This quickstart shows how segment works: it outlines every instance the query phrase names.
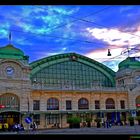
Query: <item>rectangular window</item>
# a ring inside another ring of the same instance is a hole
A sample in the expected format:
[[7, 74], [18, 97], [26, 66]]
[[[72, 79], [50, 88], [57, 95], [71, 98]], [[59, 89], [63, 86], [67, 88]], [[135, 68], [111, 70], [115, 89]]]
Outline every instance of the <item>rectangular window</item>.
[[50, 114], [52, 115], [47, 115], [47, 124], [56, 124], [60, 123], [59, 118], [59, 114]]
[[100, 109], [100, 101], [99, 100], [95, 100], [95, 109]]
[[66, 110], [71, 110], [72, 108], [71, 100], [66, 100]]
[[36, 122], [37, 125], [40, 125], [40, 114], [35, 114], [33, 117], [33, 121]]
[[38, 100], [33, 100], [33, 110], [40, 110], [40, 101]]
[[121, 109], [125, 109], [125, 101], [123, 100], [120, 101]]

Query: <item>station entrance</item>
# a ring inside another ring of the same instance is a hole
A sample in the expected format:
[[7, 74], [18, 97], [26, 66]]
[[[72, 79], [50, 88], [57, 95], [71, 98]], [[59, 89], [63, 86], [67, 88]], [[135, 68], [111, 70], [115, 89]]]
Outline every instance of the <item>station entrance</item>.
[[9, 123], [7, 124], [12, 125], [16, 123], [19, 123], [20, 119], [20, 113], [18, 112], [14, 112], [10, 111], [8, 112], [4, 112], [0, 113], [0, 123]]
[[9, 123], [7, 124], [12, 125], [16, 123], [19, 123], [20, 119], [20, 103], [19, 98], [16, 94], [8, 93], [4, 93], [6, 94], [2, 94], [0, 97], [0, 123]]

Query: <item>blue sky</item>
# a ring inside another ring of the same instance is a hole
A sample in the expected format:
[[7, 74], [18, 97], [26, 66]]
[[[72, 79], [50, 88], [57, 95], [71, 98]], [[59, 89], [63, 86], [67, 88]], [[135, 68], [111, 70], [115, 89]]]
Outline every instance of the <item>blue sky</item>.
[[[13, 6], [4, 6], [0, 5], [0, 46], [3, 47], [9, 43], [8, 38], [9, 31], [11, 31], [12, 37], [11, 43], [16, 47], [23, 50], [25, 54], [30, 56], [30, 62], [52, 55], [64, 53], [74, 52], [91, 58], [106, 65], [115, 71], [119, 70], [118, 69], [118, 63], [123, 60], [128, 56], [127, 52], [127, 48], [129, 48], [130, 52], [129, 56], [140, 56], [139, 50], [140, 42], [140, 6], [134, 5], [130, 5], [126, 6], [120, 5], [119, 6], [111, 5], [61, 5], [58, 6], [52, 5], [47, 6], [43, 5], [29, 5], [23, 6], [19, 5]], [[108, 49], [110, 49], [112, 56], [107, 56]]]

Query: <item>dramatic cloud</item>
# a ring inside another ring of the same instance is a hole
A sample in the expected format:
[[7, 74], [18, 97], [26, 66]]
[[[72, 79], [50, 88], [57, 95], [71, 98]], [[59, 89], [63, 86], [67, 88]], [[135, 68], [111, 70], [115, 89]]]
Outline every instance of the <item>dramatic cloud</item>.
[[140, 38], [139, 34], [140, 36], [139, 26], [137, 30], [137, 31], [132, 34], [133, 33], [122, 32], [117, 29], [113, 29], [101, 28], [87, 28], [87, 30], [91, 35], [91, 36], [95, 37], [95, 38], [106, 42], [110, 45], [116, 45], [120, 46], [127, 45], [131, 45], [140, 44]]
[[[1, 46], [8, 44], [8, 35], [10, 30], [12, 33], [12, 43], [18, 48], [22, 49], [24, 53], [30, 56], [30, 62], [34, 61], [40, 58], [45, 57], [56, 54], [73, 52], [85, 55], [98, 61], [106, 65], [116, 71], [118, 63], [122, 60], [128, 57], [127, 49], [129, 44], [129, 56], [139, 56], [140, 42], [140, 6], [134, 6], [136, 5], [128, 6], [87, 6], [89, 5], [83, 6], [78, 5], [74, 6], [72, 5], [64, 6], [66, 5], [57, 6], [47, 5], [49, 6], [42, 5], [37, 6], [32, 5], [28, 6], [7, 6], [0, 6], [0, 32]], [[108, 49], [110, 49], [112, 56], [107, 56]]]

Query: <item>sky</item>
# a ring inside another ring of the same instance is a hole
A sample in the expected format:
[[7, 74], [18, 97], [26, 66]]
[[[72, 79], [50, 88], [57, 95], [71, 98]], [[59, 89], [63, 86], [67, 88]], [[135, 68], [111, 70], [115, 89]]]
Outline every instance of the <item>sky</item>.
[[[0, 5], [0, 47], [6, 46], [7, 44], [11, 43], [17, 48], [21, 49], [25, 54], [29, 56], [29, 62], [32, 62], [42, 58], [57, 54], [68, 53], [74, 52], [85, 56], [93, 59], [107, 66], [116, 72], [118, 69], [118, 64], [129, 56], [132, 57], [140, 57], [140, 6], [134, 5], [117, 5], [119, 6], [113, 5], [25, 5], [8, 5]], [[12, 37], [10, 42], [9, 39], [9, 32], [11, 32]], [[108, 49], [110, 50], [111, 56], [108, 56]]]

